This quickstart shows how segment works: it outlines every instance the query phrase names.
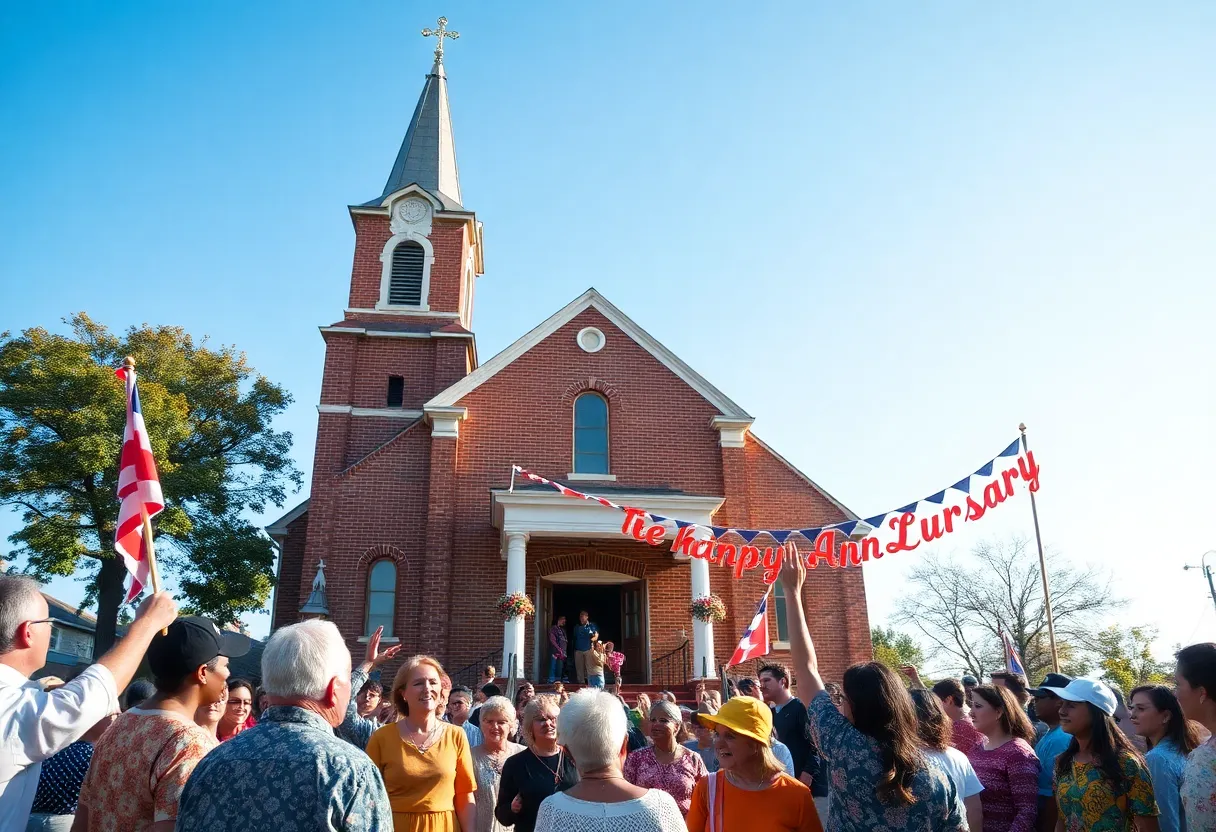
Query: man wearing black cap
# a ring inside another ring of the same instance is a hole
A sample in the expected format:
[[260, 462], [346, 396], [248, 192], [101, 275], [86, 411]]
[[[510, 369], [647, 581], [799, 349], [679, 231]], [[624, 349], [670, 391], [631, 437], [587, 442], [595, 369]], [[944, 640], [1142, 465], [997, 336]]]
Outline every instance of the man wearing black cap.
[[199, 617], [182, 617], [154, 637], [146, 655], [157, 692], [151, 698], [122, 714], [95, 746], [92, 763], [81, 790], [75, 828], [96, 832], [118, 832], [149, 827], [171, 829], [185, 783], [201, 758], [216, 745], [215, 737], [194, 722], [195, 711], [221, 699], [229, 676], [228, 659], [243, 656], [250, 648], [250, 639], [238, 633], [220, 630], [212, 621]]
[[1037, 718], [1047, 725], [1048, 731], [1036, 742], [1035, 750], [1040, 762], [1040, 772], [1038, 788], [1039, 804], [1039, 830], [1055, 830], [1058, 808], [1054, 796], [1054, 774], [1056, 757], [1067, 748], [1072, 737], [1061, 729], [1059, 714], [1062, 700], [1049, 688], [1065, 688], [1073, 680], [1068, 675], [1049, 672], [1044, 678], [1041, 687], [1029, 690], [1034, 699]]

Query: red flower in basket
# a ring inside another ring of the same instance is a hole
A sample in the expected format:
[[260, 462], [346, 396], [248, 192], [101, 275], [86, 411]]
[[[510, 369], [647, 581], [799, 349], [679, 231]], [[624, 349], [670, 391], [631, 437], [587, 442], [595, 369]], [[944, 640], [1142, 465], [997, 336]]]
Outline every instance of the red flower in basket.
[[501, 595], [496, 602], [496, 610], [502, 617], [506, 621], [521, 617], [526, 618], [535, 614], [535, 608], [533, 602], [525, 593], [516, 592]]

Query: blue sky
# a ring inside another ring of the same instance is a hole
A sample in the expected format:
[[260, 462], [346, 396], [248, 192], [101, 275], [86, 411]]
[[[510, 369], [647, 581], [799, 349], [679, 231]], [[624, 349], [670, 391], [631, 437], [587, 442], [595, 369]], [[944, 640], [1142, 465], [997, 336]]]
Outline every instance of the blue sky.
[[[952, 483], [1011, 440], [1024, 419], [1044, 473], [1039, 509], [1047, 544], [1072, 562], [1108, 569], [1131, 604], [1121, 620], [1160, 627], [1162, 656], [1173, 643], [1216, 638], [1216, 614], [1199, 575], [1181, 568], [1216, 546], [1212, 382], [1216, 191], [1216, 5], [1209, 3], [848, 3], [515, 4], [403, 2], [129, 3], [8, 4], [0, 14], [0, 235], [0, 330], [49, 325], [80, 309], [108, 324], [171, 323], [245, 350], [253, 364], [297, 397], [279, 426], [294, 432], [300, 468], [310, 471], [323, 345], [315, 327], [338, 319], [346, 300], [353, 238], [345, 206], [379, 194], [420, 89], [433, 46], [417, 32], [445, 13], [462, 36], [446, 56], [464, 200], [486, 224], [486, 275], [479, 280], [474, 325], [485, 359], [592, 285], [757, 417], [755, 432], [864, 517]], [[866, 567], [872, 620], [883, 623], [918, 552]], [[980, 537], [1033, 532], [1024, 499], [947, 544], [962, 553]], [[74, 599], [80, 588], [58, 580], [53, 591]]]

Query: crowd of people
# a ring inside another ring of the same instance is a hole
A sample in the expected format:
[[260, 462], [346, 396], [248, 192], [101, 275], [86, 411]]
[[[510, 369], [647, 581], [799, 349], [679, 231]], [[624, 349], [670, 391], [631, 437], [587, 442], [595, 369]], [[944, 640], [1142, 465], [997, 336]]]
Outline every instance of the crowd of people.
[[[172, 599], [160, 592], [145, 600], [124, 636], [99, 661], [67, 683], [29, 680], [45, 663], [50, 640], [49, 611], [36, 582], [0, 574], [0, 830], [243, 832], [334, 830], [397, 832], [713, 832], [956, 830], [999, 832], [1216, 831], [1216, 643], [1195, 644], [1177, 653], [1176, 686], [1140, 686], [1127, 695], [1099, 681], [1049, 674], [1036, 689], [1015, 673], [939, 680], [927, 688], [915, 667], [899, 673], [876, 661], [852, 665], [838, 682], [824, 682], [802, 604], [786, 606], [792, 669], [772, 663], [720, 691], [698, 684], [694, 710], [668, 692], [627, 702], [620, 695], [620, 666], [585, 615], [573, 637], [576, 672], [587, 686], [570, 694], [561, 682], [567, 642], [552, 632], [551, 694], [519, 679], [509, 699], [489, 666], [473, 688], [453, 684], [438, 661], [424, 654], [402, 659], [399, 644], [381, 649], [381, 631], [374, 632], [357, 667], [336, 626], [316, 619], [277, 629], [264, 646], [260, 685], [230, 676], [229, 661], [249, 651], [249, 640], [201, 618], [177, 615]], [[787, 598], [801, 598], [806, 569], [802, 556], [789, 545], [779, 577]], [[391, 683], [379, 681], [381, 667], [400, 661]], [[133, 679], [144, 660], [152, 680]], [[605, 664], [616, 684], [604, 689]]]

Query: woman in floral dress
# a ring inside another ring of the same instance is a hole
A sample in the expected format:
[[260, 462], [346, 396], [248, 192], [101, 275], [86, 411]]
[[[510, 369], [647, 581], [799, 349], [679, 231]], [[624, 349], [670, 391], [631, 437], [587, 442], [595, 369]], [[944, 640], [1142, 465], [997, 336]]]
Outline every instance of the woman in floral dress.
[[483, 743], [471, 750], [477, 787], [476, 795], [477, 813], [475, 832], [506, 832], [514, 827], [501, 825], [494, 815], [503, 765], [508, 758], [526, 749], [526, 746], [509, 741], [517, 718], [515, 709], [506, 697], [496, 696], [488, 699], [481, 707], [480, 729], [483, 736]]
[[1151, 777], [1139, 753], [1113, 719], [1117, 704], [1114, 693], [1104, 683], [1077, 678], [1066, 687], [1049, 689], [1063, 700], [1060, 710], [1060, 725], [1064, 732], [1073, 736], [1069, 745], [1056, 759], [1055, 786], [1059, 815], [1057, 828], [1070, 832], [1156, 832], [1159, 827]]
[[624, 765], [624, 776], [631, 783], [639, 787], [659, 789], [672, 795], [684, 816], [688, 813], [694, 788], [698, 780], [709, 773], [701, 756], [679, 744], [676, 738], [683, 724], [679, 708], [666, 701], [660, 701], [653, 704], [650, 714], [652, 745], [629, 754]]

